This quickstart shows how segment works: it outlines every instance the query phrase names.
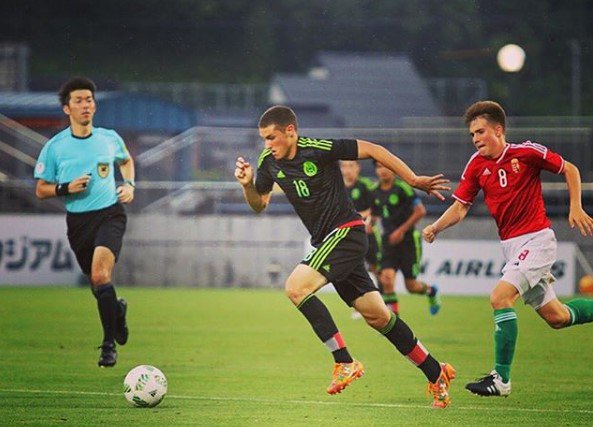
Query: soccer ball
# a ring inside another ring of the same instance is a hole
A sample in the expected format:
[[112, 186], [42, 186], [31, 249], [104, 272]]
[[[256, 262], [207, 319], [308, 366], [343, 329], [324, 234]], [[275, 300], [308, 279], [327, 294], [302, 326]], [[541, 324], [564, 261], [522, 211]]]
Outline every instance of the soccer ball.
[[159, 404], [163, 399], [167, 392], [167, 380], [164, 374], [158, 368], [148, 365], [140, 365], [129, 371], [124, 380], [124, 394], [126, 399], [133, 405], [137, 407], [153, 407]]

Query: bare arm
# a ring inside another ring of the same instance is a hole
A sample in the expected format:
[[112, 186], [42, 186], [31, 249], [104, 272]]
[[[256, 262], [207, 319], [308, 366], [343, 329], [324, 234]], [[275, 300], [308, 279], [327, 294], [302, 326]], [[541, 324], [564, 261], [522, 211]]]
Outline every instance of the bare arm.
[[130, 156], [129, 158], [119, 163], [120, 171], [122, 176], [125, 181], [129, 181], [134, 182], [135, 178], [135, 165], [133, 160]]
[[[57, 196], [56, 189], [57, 183], [48, 182], [42, 179], [38, 179], [36, 185], [36, 196], [40, 199], [44, 199]], [[74, 194], [79, 193], [85, 191], [89, 181], [90, 181], [90, 176], [86, 174], [68, 183], [67, 182], [68, 194]]]
[[358, 159], [364, 159], [371, 158], [385, 166], [399, 176], [410, 185], [433, 195], [441, 200], [445, 200], [444, 196], [440, 194], [439, 190], [450, 190], [450, 187], [444, 186], [450, 180], [445, 179], [442, 174], [431, 176], [417, 176], [412, 169], [404, 162], [385, 148], [377, 144], [362, 140], [357, 140], [358, 150]]
[[467, 214], [470, 208], [470, 205], [464, 204], [456, 200], [441, 216], [437, 221], [425, 227], [422, 233], [425, 241], [431, 243], [435, 240], [438, 233], [460, 222]]
[[567, 184], [570, 202], [570, 207], [568, 220], [571, 228], [578, 227], [583, 236], [593, 236], [593, 219], [582, 209], [581, 194], [581, 179], [579, 169], [573, 164], [569, 162], [565, 162], [564, 172], [565, 178]]
[[134, 181], [135, 175], [135, 167], [133, 159], [130, 157], [124, 161], [119, 163], [120, 171], [125, 183], [117, 188], [117, 193], [119, 202], [124, 203], [129, 203], [133, 200], [135, 187]]
[[414, 206], [412, 213], [401, 225], [390, 234], [389, 238], [389, 242], [391, 245], [395, 245], [399, 243], [404, 239], [406, 232], [412, 228], [418, 221], [426, 215], [426, 209], [422, 203], [418, 203], [418, 204]]
[[244, 196], [251, 209], [258, 213], [262, 212], [269, 204], [271, 197], [271, 193], [263, 194], [264, 195], [258, 193], [255, 187], [254, 180], [254, 172], [252, 167], [249, 163], [245, 161], [243, 157], [239, 157], [236, 162], [235, 177], [242, 187]]

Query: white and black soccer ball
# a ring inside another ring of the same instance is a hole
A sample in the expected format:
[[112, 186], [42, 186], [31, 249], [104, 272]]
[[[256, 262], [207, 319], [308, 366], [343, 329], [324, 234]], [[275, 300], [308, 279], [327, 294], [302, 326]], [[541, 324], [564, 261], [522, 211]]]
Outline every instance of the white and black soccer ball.
[[133, 405], [137, 407], [153, 407], [159, 404], [166, 395], [168, 386], [167, 380], [164, 374], [156, 367], [148, 365], [140, 365], [129, 371], [124, 380], [124, 394], [126, 399]]

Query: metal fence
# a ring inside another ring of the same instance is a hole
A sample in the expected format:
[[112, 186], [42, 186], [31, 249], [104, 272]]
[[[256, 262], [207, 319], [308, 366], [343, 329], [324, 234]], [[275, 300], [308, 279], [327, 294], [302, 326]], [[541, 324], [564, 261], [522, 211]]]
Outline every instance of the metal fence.
[[[229, 214], [250, 212], [243, 201], [241, 191], [233, 181], [235, 158], [240, 155], [255, 162], [264, 146], [255, 128], [194, 127], [178, 135], [147, 147], [142, 146], [134, 147], [137, 170], [136, 202], [130, 207], [132, 211], [145, 213], [160, 212], [186, 214]], [[465, 128], [459, 118], [407, 118], [405, 122], [406, 127], [397, 129], [300, 129], [302, 135], [321, 138], [357, 138], [376, 142], [386, 147], [413, 167], [418, 173], [427, 174], [443, 173], [453, 181], [458, 179], [468, 159], [475, 151]], [[33, 166], [45, 138], [9, 119], [0, 117], [0, 211], [22, 212], [56, 211], [61, 209], [58, 200], [39, 202], [34, 196]], [[592, 120], [588, 118], [509, 118], [508, 140], [515, 142], [530, 140], [542, 143], [561, 154], [580, 168], [584, 183], [593, 182], [593, 149]], [[545, 193], [550, 213], [555, 216], [567, 213], [567, 195], [561, 178], [551, 174], [543, 174]], [[269, 212], [278, 214], [293, 213], [283, 194], [277, 194]], [[446, 207], [432, 198], [425, 200], [429, 213], [439, 213]], [[589, 184], [585, 184], [584, 204], [593, 209], [593, 194]], [[363, 162], [364, 175], [375, 176], [371, 162]], [[472, 214], [485, 215], [486, 211], [479, 207]]]

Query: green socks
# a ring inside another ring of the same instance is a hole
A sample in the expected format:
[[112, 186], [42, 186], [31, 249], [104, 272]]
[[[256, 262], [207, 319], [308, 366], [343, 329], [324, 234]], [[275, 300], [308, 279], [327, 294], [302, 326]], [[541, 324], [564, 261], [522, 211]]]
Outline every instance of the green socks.
[[494, 310], [494, 315], [495, 329], [494, 336], [495, 358], [495, 369], [502, 378], [505, 383], [510, 380], [510, 370], [514, 354], [518, 332], [516, 311], [512, 308]]
[[583, 324], [593, 322], [593, 299], [577, 299], [569, 301], [565, 305], [569, 310], [571, 317], [571, 325]]

